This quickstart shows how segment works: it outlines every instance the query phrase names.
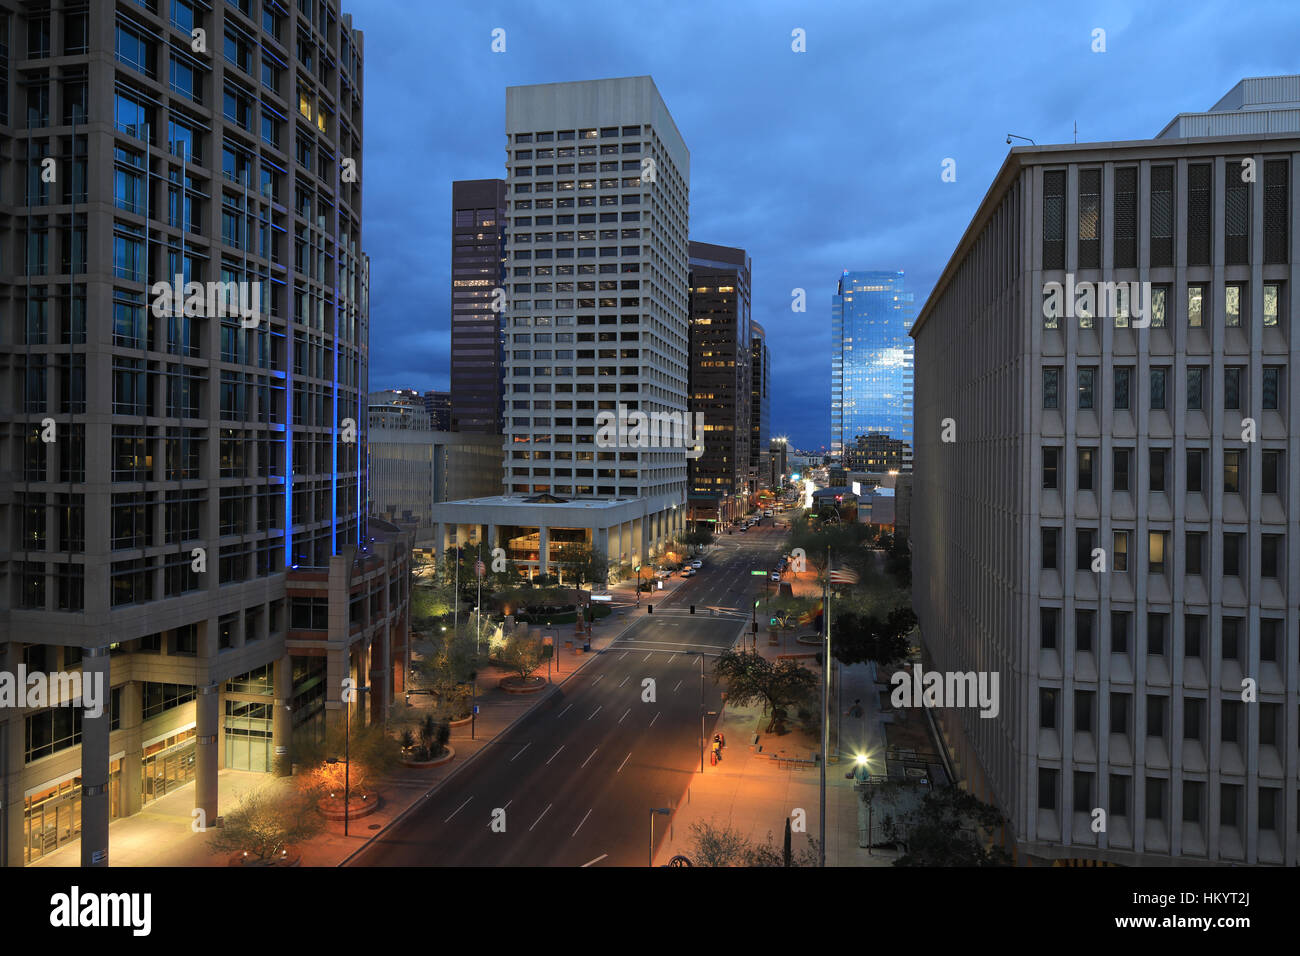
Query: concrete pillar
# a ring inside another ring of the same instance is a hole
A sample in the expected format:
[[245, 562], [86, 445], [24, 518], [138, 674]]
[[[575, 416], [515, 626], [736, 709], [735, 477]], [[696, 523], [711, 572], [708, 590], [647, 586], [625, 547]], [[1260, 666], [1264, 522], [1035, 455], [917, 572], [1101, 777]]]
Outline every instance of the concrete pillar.
[[549, 529], [542, 525], [539, 529], [539, 573], [543, 575], [548, 574]]
[[484, 558], [485, 562], [491, 565], [491, 550], [499, 547], [498, 538], [498, 529], [496, 524], [491, 523], [487, 525], [487, 535], [484, 550], [485, 557]]
[[82, 657], [83, 706], [91, 693], [96, 694], [100, 712], [96, 714], [89, 710], [82, 710], [82, 806], [81, 867], [107, 867], [109, 843], [108, 830], [111, 810], [109, 788], [110, 725], [111, 721], [109, 701], [109, 649], [105, 647], [85, 649]]
[[142, 684], [138, 681], [129, 681], [121, 687], [121, 718], [124, 742], [124, 755], [121, 760], [120, 800], [120, 816], [124, 818], [140, 811], [143, 803], [142, 782], [143, 751], [142, 744]]
[[212, 683], [197, 688], [195, 713], [196, 719], [195, 809], [201, 810], [203, 822], [208, 826], [214, 826], [219, 811], [218, 802], [218, 772], [220, 763], [218, 749], [218, 727], [220, 722], [219, 705], [220, 697], [218, 684]]
[[286, 655], [273, 663], [273, 672], [274, 698], [272, 720], [273, 746], [273, 774], [278, 777], [289, 777], [292, 772], [292, 754], [291, 750], [292, 728], [292, 714], [290, 708], [292, 696], [292, 659]]
[[[19, 867], [24, 866], [24, 851], [25, 841], [23, 820], [25, 808], [21, 787], [25, 732], [25, 721], [14, 711], [8, 711], [9, 718], [0, 724], [0, 773], [3, 777], [3, 786], [0, 790], [0, 797], [3, 801], [3, 819], [0, 823], [4, 841], [2, 849], [6, 866]], [[13, 674], [14, 669], [6, 665], [6, 670]]]

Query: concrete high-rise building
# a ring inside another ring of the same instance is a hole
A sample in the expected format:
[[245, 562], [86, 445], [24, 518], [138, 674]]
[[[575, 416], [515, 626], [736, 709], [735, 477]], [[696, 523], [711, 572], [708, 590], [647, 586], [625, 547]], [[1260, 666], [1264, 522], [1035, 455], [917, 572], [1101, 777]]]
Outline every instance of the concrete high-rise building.
[[857, 436], [856, 441], [846, 447], [844, 455], [844, 466], [848, 471], [880, 474], [892, 471], [901, 472], [911, 472], [913, 465], [912, 448], [905, 442], [882, 433], [870, 433]]
[[377, 427], [395, 430], [414, 430], [427, 431], [431, 429], [431, 423], [423, 398], [418, 391], [411, 389], [392, 389], [368, 393], [368, 423], [370, 427]]
[[767, 487], [769, 482], [770, 437], [771, 419], [770, 396], [770, 353], [763, 326], [756, 322], [750, 321], [751, 340], [750, 360], [751, 402], [750, 413], [751, 428], [749, 472], [752, 492]]
[[452, 187], [451, 332], [451, 429], [457, 431], [496, 434], [502, 433], [503, 367], [504, 347], [502, 311], [492, 309], [497, 290], [505, 287], [506, 182], [500, 179], [454, 181]]
[[431, 428], [436, 431], [451, 431], [452, 413], [452, 402], [451, 393], [447, 391], [426, 391], [423, 396], [424, 405], [429, 417]]
[[857, 436], [878, 432], [912, 444], [913, 396], [913, 344], [908, 335], [915, 317], [915, 294], [906, 290], [903, 271], [844, 271], [832, 301], [831, 456], [840, 458], [856, 442]]
[[[108, 864], [108, 822], [187, 785], [210, 825], [217, 817], [217, 773], [221, 767], [284, 772], [292, 733], [317, 733], [327, 711], [342, 715], [342, 677], [374, 683], [361, 714], [392, 699], [393, 682], [370, 677], [386, 670], [401, 679], [405, 639], [405, 539], [396, 528], [366, 525], [364, 513], [369, 267], [361, 248], [362, 37], [336, 1], [276, 5], [117, 2], [32, 4], [0, 0], [0, 134], [5, 182], [28, 187], [1, 193], [0, 410], [3, 464], [0, 671], [70, 672], [104, 684], [110, 702], [97, 714], [85, 693], [44, 706], [0, 708], [0, 845], [4, 864], [21, 866], [78, 841], [83, 864]], [[193, 29], [204, 29], [214, 53], [190, 55]], [[54, 181], [42, 178], [42, 157], [53, 161]], [[348, 622], [349, 594], [363, 610]]]
[[[435, 506], [449, 538], [468, 527], [508, 550], [525, 569], [546, 572], [551, 552], [579, 542], [605, 552], [612, 562], [641, 563], [685, 522], [687, 450], [694, 450], [694, 427], [687, 413], [689, 152], [650, 76], [507, 88], [507, 256], [505, 460], [504, 496]], [[636, 428], [643, 415], [652, 427]]]
[[1245, 80], [1210, 114], [1182, 115], [1155, 140], [1016, 148], [1010, 152], [915, 324], [917, 377], [913, 580], [927, 670], [1000, 673], [1000, 707], [994, 718], [968, 707], [942, 709], [940, 720], [969, 789], [1003, 809], [1018, 855], [1033, 860], [1082, 860], [1132, 864], [1298, 864], [1299, 692], [1296, 595], [1300, 593], [1300, 544], [1290, 503], [1300, 502], [1300, 468], [1294, 467], [1300, 420], [1300, 390], [1294, 387], [1300, 278], [1293, 242], [1300, 211], [1291, 176], [1300, 145], [1300, 76]]
[[743, 249], [692, 241], [690, 245], [691, 321], [690, 412], [702, 414], [705, 433], [703, 454], [689, 462], [688, 510], [691, 521], [728, 522], [743, 512], [749, 487], [751, 423], [751, 259]]

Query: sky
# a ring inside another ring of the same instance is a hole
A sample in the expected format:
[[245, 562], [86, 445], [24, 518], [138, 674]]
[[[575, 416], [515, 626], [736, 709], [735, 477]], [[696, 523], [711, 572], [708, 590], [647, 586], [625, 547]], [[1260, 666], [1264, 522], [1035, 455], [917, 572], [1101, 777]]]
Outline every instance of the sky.
[[[902, 2], [822, 0], [342, 0], [365, 37], [365, 153], [359, 168], [363, 191], [363, 245], [371, 258], [370, 388], [449, 388], [450, 204], [452, 180], [505, 177], [504, 111], [506, 86], [651, 74], [690, 151], [690, 238], [747, 249], [753, 260], [753, 318], [764, 325], [772, 353], [772, 435], [787, 435], [797, 448], [814, 450], [829, 444], [830, 299], [843, 270], [902, 269], [921, 306], [1011, 148], [1008, 132], [1051, 144], [1085, 142], [1152, 138], [1176, 113], [1207, 110], [1242, 77], [1300, 72], [1294, 52], [1300, 14], [1296, 1], [1240, 3]], [[791, 311], [795, 289], [806, 291], [807, 313]], [[492, 52], [493, 30], [505, 30], [505, 52]], [[795, 29], [804, 31], [806, 52], [792, 51]], [[951, 159], [956, 181], [943, 181], [944, 161]]]

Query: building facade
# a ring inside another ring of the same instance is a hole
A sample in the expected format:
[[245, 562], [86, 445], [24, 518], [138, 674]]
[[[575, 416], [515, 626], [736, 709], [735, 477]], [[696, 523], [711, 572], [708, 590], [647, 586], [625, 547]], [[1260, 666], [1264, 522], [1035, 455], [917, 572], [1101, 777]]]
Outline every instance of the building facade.
[[[1287, 386], [1297, 365], [1297, 269], [1293, 246], [1300, 208], [1290, 181], [1300, 146], [1295, 109], [1241, 102], [1204, 127], [1232, 126], [1232, 135], [1198, 135], [1200, 119], [1154, 140], [1021, 148], [1012, 150], [915, 324], [917, 368], [915, 507], [912, 511], [915, 599], [928, 665], [943, 672], [992, 671], [1001, 673], [1000, 713], [991, 720], [970, 709], [944, 709], [941, 723], [971, 789], [1005, 811], [1018, 857], [1029, 861], [1099, 861], [1126, 864], [1296, 864], [1300, 725], [1296, 595], [1300, 592], [1300, 544], [1289, 507], [1300, 499], [1300, 468], [1294, 468], [1300, 389]], [[1300, 98], [1300, 77], [1248, 83]], [[1112, 283], [1138, 283], [1126, 297]]]
[[423, 398], [426, 411], [429, 416], [431, 426], [434, 431], [452, 431], [452, 400], [450, 391], [431, 391], [424, 392]]
[[883, 433], [870, 433], [857, 436], [854, 442], [845, 449], [844, 457], [846, 470], [882, 474], [892, 471], [911, 471], [913, 463], [912, 449], [908, 443]]
[[751, 428], [749, 473], [751, 490], [755, 491], [769, 486], [770, 433], [771, 425], [770, 369], [770, 353], [763, 325], [750, 321], [751, 400], [750, 415]]
[[752, 265], [749, 255], [742, 249], [690, 241], [690, 410], [703, 416], [704, 444], [701, 456], [688, 462], [688, 518], [694, 522], [727, 523], [746, 511], [747, 494], [752, 490], [749, 481], [751, 427], [751, 311]]
[[451, 338], [451, 430], [500, 435], [502, 431], [503, 369], [504, 348], [503, 311], [496, 291], [505, 287], [506, 182], [500, 179], [454, 181], [452, 185]]
[[[347, 552], [373, 567], [382, 535], [367, 531], [363, 511], [369, 267], [361, 248], [362, 36], [334, 0], [290, 4], [118, 2], [29, 4], [0, 1], [0, 172], [6, 185], [0, 234], [1, 467], [0, 502], [0, 671], [72, 672], [106, 684], [112, 700], [100, 715], [61, 695], [56, 706], [0, 707], [0, 857], [19, 866], [78, 841], [84, 865], [108, 863], [108, 822], [193, 781], [195, 806], [212, 822], [218, 816], [216, 774], [222, 766], [286, 772], [293, 731], [312, 732], [325, 709], [342, 714], [341, 687], [312, 678], [287, 639], [297, 610], [287, 586], [297, 570], [327, 567]], [[335, 666], [369, 673], [372, 653], [391, 660], [403, 632], [404, 597], [385, 588], [365, 627], [331, 647]], [[405, 545], [395, 538], [376, 573], [400, 575]], [[309, 693], [320, 696], [291, 714], [274, 703]], [[194, 29], [204, 29], [211, 53], [191, 54]]]
[[884, 433], [911, 444], [913, 411], [913, 344], [908, 334], [915, 317], [915, 294], [906, 289], [903, 271], [844, 271], [832, 300], [831, 454], [835, 457], [843, 456], [861, 434]]
[[368, 397], [368, 423], [370, 428], [381, 428], [393, 430], [407, 430], [430, 431], [431, 423], [423, 397], [414, 389], [392, 389], [383, 391], [369, 392]]

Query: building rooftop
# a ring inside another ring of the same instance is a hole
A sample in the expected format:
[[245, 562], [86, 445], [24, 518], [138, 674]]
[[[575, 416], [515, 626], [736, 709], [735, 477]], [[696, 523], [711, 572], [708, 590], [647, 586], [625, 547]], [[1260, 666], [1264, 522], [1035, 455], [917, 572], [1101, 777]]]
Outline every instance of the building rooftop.
[[1300, 74], [1274, 76], [1244, 78], [1207, 111], [1180, 113], [1157, 134], [1157, 139], [1174, 139], [1272, 133], [1300, 133]]

